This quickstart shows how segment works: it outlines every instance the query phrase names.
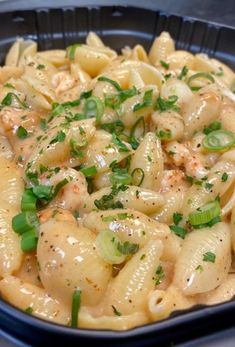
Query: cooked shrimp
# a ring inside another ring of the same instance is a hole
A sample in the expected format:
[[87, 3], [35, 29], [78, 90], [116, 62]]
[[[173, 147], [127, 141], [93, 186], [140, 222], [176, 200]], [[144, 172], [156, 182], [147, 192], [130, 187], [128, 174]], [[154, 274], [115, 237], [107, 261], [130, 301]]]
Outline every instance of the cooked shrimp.
[[49, 186], [53, 185], [54, 186], [63, 180], [67, 178], [68, 182], [64, 187], [62, 187], [56, 197], [50, 204], [51, 207], [54, 206], [63, 208], [72, 211], [79, 210], [85, 203], [88, 198], [89, 200], [89, 195], [87, 189], [87, 185], [86, 180], [82, 173], [79, 172], [74, 169], [70, 168], [61, 168], [59, 172], [51, 176], [48, 172], [43, 173], [39, 178], [40, 183]]
[[165, 148], [168, 154], [169, 153], [173, 153], [172, 157], [173, 163], [177, 166], [184, 166], [187, 175], [195, 177], [199, 179], [207, 175], [208, 171], [204, 166], [205, 164], [203, 158], [200, 154], [201, 153], [195, 153], [187, 148], [186, 145], [178, 143], [179, 142], [173, 141], [168, 144], [167, 144]]
[[56, 208], [50, 207], [52, 208], [47, 208], [39, 211], [38, 214], [39, 219], [41, 224], [46, 222], [50, 219], [53, 218], [57, 220], [58, 221], [64, 221], [74, 223], [76, 223], [75, 217], [73, 215], [70, 211], [65, 209], [60, 208]]
[[184, 172], [181, 170], [177, 169], [175, 170], [165, 170], [163, 176], [163, 178], [161, 184], [160, 192], [165, 193], [172, 190], [172, 188], [176, 189], [179, 187], [182, 189], [187, 187], [188, 186], [186, 181]]

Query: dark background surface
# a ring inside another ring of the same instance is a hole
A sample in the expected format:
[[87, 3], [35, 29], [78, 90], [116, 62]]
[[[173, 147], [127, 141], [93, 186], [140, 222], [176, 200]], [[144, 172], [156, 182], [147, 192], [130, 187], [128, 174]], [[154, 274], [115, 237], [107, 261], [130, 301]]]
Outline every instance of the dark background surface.
[[104, 5], [111, 5], [113, 2], [116, 5], [130, 5], [161, 10], [166, 11], [172, 14], [195, 17], [201, 19], [228, 25], [231, 26], [235, 26], [235, 0], [133, 0], [117, 0], [115, 1], [105, 0], [54, 0], [10, 0], [0, 3], [0, 12], [18, 9], [22, 10], [30, 8], [48, 7], [48, 3], [52, 7], [73, 6], [80, 5], [78, 6], [97, 5], [95, 4]]
[[[151, 0], [134, 0], [125, 1], [121, 0], [116, 0], [115, 5], [130, 5], [165, 11], [174, 14], [191, 17], [222, 24], [228, 26], [235, 27], [235, 0]], [[0, 2], [0, 12], [48, 7], [55, 8], [65, 6], [67, 7], [72, 6], [107, 5], [111, 4], [110, 0], [97, 1], [93, 0], [79, 0], [52, 0], [54, 1], [46, 0], [9, 0]], [[193, 341], [174, 346], [181, 347], [221, 347], [219, 346], [228, 347], [235, 347], [235, 328], [231, 328], [225, 331], [216, 333], [205, 338], [199, 338]], [[13, 342], [7, 341], [0, 333], [0, 347], [9, 347], [18, 346]], [[235, 36], [234, 41], [230, 43], [235, 46]]]

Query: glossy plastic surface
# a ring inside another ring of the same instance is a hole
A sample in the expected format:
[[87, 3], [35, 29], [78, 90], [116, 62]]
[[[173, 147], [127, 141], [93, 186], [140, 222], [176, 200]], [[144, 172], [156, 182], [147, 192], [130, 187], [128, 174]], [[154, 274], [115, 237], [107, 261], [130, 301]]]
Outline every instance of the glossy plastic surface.
[[[222, 60], [235, 69], [235, 47], [234, 43], [235, 29], [228, 27], [203, 22], [186, 17], [185, 18], [158, 12], [152, 9], [143, 9], [131, 7], [117, 7], [111, 6], [105, 7], [93, 6], [88, 8], [75, 8], [71, 7], [49, 10], [44, 8], [35, 10], [0, 13], [0, 62], [4, 61], [6, 51], [17, 37], [29, 38], [37, 41], [41, 50], [56, 48], [63, 48], [75, 42], [83, 42], [89, 30], [95, 31], [101, 36], [105, 43], [115, 49], [119, 49], [126, 45], [132, 46], [137, 43], [143, 44], [148, 50], [155, 36], [164, 30], [168, 30], [176, 42], [178, 49], [184, 49], [194, 52], [202, 52]], [[0, 330], [18, 340], [33, 346], [81, 346], [85, 344], [99, 346], [119, 346], [126, 347], [131, 346], [140, 347], [157, 345], [161, 346], [184, 341], [234, 325], [235, 302], [206, 308], [197, 308], [183, 314], [175, 314], [167, 320], [133, 329], [127, 332], [99, 331], [80, 329], [74, 329], [53, 324], [37, 319], [17, 310], [7, 303], [0, 301]]]

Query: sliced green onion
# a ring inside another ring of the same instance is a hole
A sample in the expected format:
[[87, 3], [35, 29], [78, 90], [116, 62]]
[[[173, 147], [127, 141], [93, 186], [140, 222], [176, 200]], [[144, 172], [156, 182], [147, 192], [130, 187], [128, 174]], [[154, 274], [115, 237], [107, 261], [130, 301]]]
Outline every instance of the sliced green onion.
[[125, 127], [123, 122], [119, 120], [118, 120], [116, 121], [115, 121], [111, 123], [106, 123], [101, 125], [100, 127], [106, 131], [110, 133], [116, 132], [114, 133], [118, 134], [122, 133]]
[[119, 152], [129, 152], [130, 150], [126, 145], [125, 143], [121, 141], [119, 137], [114, 133], [112, 135], [112, 142], [116, 145], [118, 146], [119, 150]]
[[102, 76], [98, 78], [98, 81], [108, 82], [109, 83], [118, 91], [122, 91], [122, 89], [119, 84], [115, 81], [107, 77], [103, 76]]
[[110, 230], [102, 230], [98, 235], [95, 242], [96, 244], [98, 254], [108, 263], [111, 264], [119, 264], [125, 261], [126, 256], [123, 254], [118, 250], [118, 245], [120, 242], [119, 238], [115, 235], [115, 233]]
[[230, 88], [233, 93], [235, 93], [235, 78], [234, 78], [231, 84], [231, 87]]
[[132, 172], [131, 174], [132, 178], [132, 184], [135, 186], [140, 186], [142, 183], [144, 179], [145, 175], [144, 171], [142, 170], [144, 169], [139, 168], [135, 168]]
[[190, 213], [188, 217], [190, 223], [193, 227], [195, 224], [195, 226], [208, 223], [209, 222], [220, 215], [221, 211], [220, 205], [218, 201], [216, 200], [213, 201], [208, 203], [199, 208], [195, 211]]
[[140, 137], [143, 136], [144, 136], [145, 132], [145, 123], [143, 115], [142, 117], [138, 118], [138, 120], [136, 121], [131, 129], [130, 134], [131, 139], [132, 137], [136, 137], [136, 132], [139, 128], [140, 124], [142, 128], [143, 129], [141, 135], [140, 133]]
[[196, 79], [203, 78], [208, 80], [212, 83], [216, 82], [215, 81], [212, 75], [208, 73], [204, 72], [199, 72], [193, 75], [188, 78], [187, 82], [190, 88], [193, 88], [192, 84], [191, 86], [192, 81], [194, 81]]
[[178, 96], [174, 95], [170, 95], [168, 99], [164, 99], [159, 96], [158, 97], [154, 106], [154, 110], [159, 110], [157, 111], [162, 112], [170, 110], [177, 112], [179, 112], [180, 108], [176, 105], [174, 104], [177, 102], [178, 98]]
[[20, 104], [23, 109], [28, 108], [28, 104], [27, 106], [26, 102], [20, 100], [19, 96], [16, 94], [11, 92], [7, 94], [4, 98], [1, 103], [4, 106], [8, 106], [12, 105], [13, 99], [16, 99], [19, 104]]
[[51, 200], [52, 198], [52, 186], [40, 185], [36, 185], [38, 186], [33, 187], [33, 189], [32, 189], [34, 194], [38, 199], [42, 199]]
[[33, 229], [37, 228], [39, 225], [39, 221], [36, 213], [32, 212], [23, 212], [13, 217], [12, 222], [12, 227], [15, 232], [21, 235], [22, 234]]
[[76, 49], [77, 48], [81, 46], [81, 44], [74, 44], [70, 46], [67, 48], [67, 53], [69, 60], [73, 60], [75, 59], [75, 55]]
[[232, 132], [223, 130], [218, 130], [210, 132], [204, 139], [203, 138], [202, 144], [204, 148], [210, 151], [221, 151], [226, 150], [232, 147], [235, 143], [235, 136]]
[[84, 108], [84, 113], [86, 117], [86, 118], [90, 118], [95, 117], [96, 119], [97, 124], [99, 124], [103, 115], [104, 110], [104, 106], [102, 101], [97, 97], [94, 96], [87, 99]]
[[36, 206], [37, 198], [34, 194], [32, 190], [33, 189], [26, 189], [23, 193], [21, 201], [21, 208], [22, 212], [31, 211], [31, 212], [35, 212], [36, 210]]
[[78, 289], [74, 291], [72, 299], [72, 303], [71, 318], [71, 326], [73, 327], [77, 327], [78, 325], [78, 315], [80, 307], [81, 301], [81, 290], [78, 290]]
[[[131, 129], [130, 133], [129, 142], [131, 145], [133, 149], [137, 149], [139, 145], [139, 139], [145, 135], [145, 123], [143, 115], [142, 117], [138, 118], [138, 120], [136, 121]], [[137, 130], [141, 129], [142, 126], [142, 131], [137, 137]]]
[[217, 121], [213, 121], [211, 124], [203, 129], [203, 132], [206, 136], [207, 135], [213, 131], [218, 130], [220, 130], [222, 126], [221, 122]]
[[32, 251], [36, 249], [38, 240], [38, 236], [34, 229], [28, 231], [24, 233], [23, 234], [21, 240], [21, 248], [23, 252], [28, 252]]
[[176, 77], [180, 80], [181, 80], [187, 75], [188, 71], [189, 70], [187, 66], [186, 65], [184, 66], [183, 67], [178, 77]]
[[97, 170], [96, 166], [93, 166], [89, 167], [85, 167], [79, 170], [84, 174], [85, 177], [91, 177], [95, 175], [96, 173], [97, 175]]
[[147, 90], [144, 94], [143, 98], [143, 102], [141, 103], [136, 104], [133, 109], [134, 112], [136, 112], [144, 108], [146, 108], [152, 105], [152, 98], [153, 90], [151, 89], [152, 90]]
[[119, 242], [117, 246], [117, 247], [120, 252], [121, 253], [125, 255], [132, 255], [136, 253], [139, 249], [139, 245], [134, 243], [130, 243], [129, 241], [125, 241], [124, 243]]
[[118, 184], [122, 184], [127, 185], [131, 184], [132, 180], [132, 176], [123, 170], [121, 169], [113, 172], [110, 176], [110, 181], [112, 184], [113, 185]]

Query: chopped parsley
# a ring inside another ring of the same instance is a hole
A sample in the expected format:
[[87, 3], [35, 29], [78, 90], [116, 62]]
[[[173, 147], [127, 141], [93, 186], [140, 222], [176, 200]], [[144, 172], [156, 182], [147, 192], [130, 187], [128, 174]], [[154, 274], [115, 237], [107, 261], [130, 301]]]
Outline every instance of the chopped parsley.
[[156, 286], [160, 284], [165, 276], [165, 274], [161, 265], [159, 265], [156, 270], [154, 279], [155, 283]]
[[203, 269], [202, 265], [198, 265], [195, 269], [197, 271], [201, 273], [203, 270]]
[[169, 69], [169, 64], [162, 60], [160, 60], [160, 62], [161, 66], [167, 70]]
[[209, 251], [210, 252], [205, 252], [207, 253], [203, 254], [203, 261], [208, 262], [210, 262], [215, 263], [216, 255], [213, 253]]
[[160, 130], [157, 135], [161, 140], [166, 140], [166, 141], [171, 139], [172, 136], [171, 131], [167, 130], [166, 131]]
[[11, 92], [7, 94], [4, 98], [1, 103], [2, 106], [11, 106], [14, 99], [16, 100], [21, 107], [22, 108], [28, 108], [28, 106], [25, 101], [21, 101], [18, 95], [14, 93]]
[[187, 73], [188, 75], [188, 71], [189, 71], [187, 66], [184, 66], [181, 71], [178, 77], [179, 80], [182, 80], [185, 76], [186, 78]]
[[130, 150], [126, 145], [125, 143], [121, 141], [119, 137], [114, 133], [112, 135], [112, 142], [116, 145], [118, 146], [119, 150], [119, 152], [129, 152]]
[[222, 182], [226, 182], [229, 176], [228, 175], [225, 171], [222, 175], [221, 180]]
[[173, 221], [175, 225], [178, 225], [181, 220], [183, 219], [183, 215], [181, 213], [175, 212], [173, 215]]
[[210, 191], [214, 185], [214, 184], [209, 183], [205, 183], [205, 188]]
[[45, 69], [45, 65], [41, 64], [39, 64], [39, 66], [38, 64], [36, 68], [39, 70], [41, 70]]
[[84, 154], [81, 149], [81, 146], [78, 145], [76, 140], [72, 138], [69, 143], [70, 147], [70, 153], [73, 158], [83, 158], [84, 156]]
[[17, 128], [16, 135], [21, 139], [26, 139], [28, 137], [28, 133], [26, 129], [24, 127], [20, 126]]
[[40, 121], [40, 128], [43, 132], [44, 131], [47, 129], [47, 122], [45, 118], [41, 118]]
[[141, 103], [136, 104], [133, 109], [134, 112], [138, 111], [144, 108], [146, 108], [152, 105], [152, 98], [153, 90], [151, 89], [152, 90], [147, 90], [144, 94], [143, 98], [143, 102]]
[[122, 314], [122, 313], [118, 311], [114, 305], [112, 305], [112, 307], [114, 315], [119, 316], [123, 315]]
[[58, 131], [55, 137], [56, 138], [53, 138], [50, 142], [50, 144], [54, 144], [59, 142], [63, 142], [65, 140], [66, 134], [62, 131]]
[[111, 190], [110, 194], [104, 195], [98, 200], [97, 198], [94, 202], [94, 203], [96, 207], [100, 210], [114, 209], [123, 208], [123, 204], [119, 201], [114, 202], [114, 197], [117, 196], [120, 191], [124, 191], [128, 189], [128, 186], [122, 185], [116, 186], [116, 185], [112, 187]]
[[164, 99], [159, 96], [158, 97], [154, 106], [154, 109], [160, 111], [158, 112], [162, 112], [170, 110], [177, 112], [179, 112], [180, 108], [176, 105], [177, 99], [178, 101], [178, 96], [174, 95], [170, 95], [168, 99]]
[[172, 230], [175, 234], [183, 239], [184, 239], [187, 233], [187, 230], [182, 227], [181, 227], [177, 225], [171, 225], [169, 226], [171, 230], [171, 232]]
[[217, 121], [215, 121], [211, 123], [210, 122], [209, 126], [204, 128], [203, 131], [204, 134], [207, 135], [213, 131], [218, 130], [222, 129], [221, 128], [221, 122]]
[[28, 307], [25, 309], [25, 313], [30, 314], [34, 313], [33, 312], [33, 308], [29, 306], [30, 307]]
[[15, 89], [15, 87], [10, 83], [5, 83], [4, 86], [6, 88], [10, 88]]

